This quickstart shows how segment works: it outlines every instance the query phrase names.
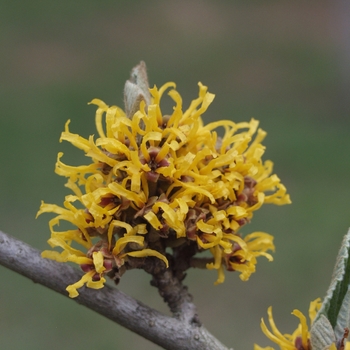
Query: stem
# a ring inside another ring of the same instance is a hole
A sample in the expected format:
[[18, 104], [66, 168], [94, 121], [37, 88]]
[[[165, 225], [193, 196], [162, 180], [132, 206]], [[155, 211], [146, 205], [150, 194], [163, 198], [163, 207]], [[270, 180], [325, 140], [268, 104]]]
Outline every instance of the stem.
[[200, 327], [201, 323], [198, 317], [197, 313], [196, 308], [192, 301], [192, 296], [189, 294], [186, 286], [182, 285], [181, 281], [174, 275], [170, 268], [160, 271], [157, 273], [152, 273], [153, 278], [150, 285], [157, 287], [159, 292], [163, 299], [168, 305], [173, 315], [181, 321], [185, 327], [190, 326], [190, 327], [195, 326]]
[[[117, 290], [106, 285], [103, 289], [95, 290], [84, 287], [79, 290], [79, 297], [71, 299], [89, 308], [166, 349], [173, 350], [229, 350], [222, 344], [202, 326], [195, 322], [184, 326], [183, 320], [166, 316]], [[14, 238], [0, 231], [0, 264], [67, 297], [66, 286], [75, 282], [81, 278], [81, 273], [67, 264], [41, 258], [40, 252], [25, 243]]]

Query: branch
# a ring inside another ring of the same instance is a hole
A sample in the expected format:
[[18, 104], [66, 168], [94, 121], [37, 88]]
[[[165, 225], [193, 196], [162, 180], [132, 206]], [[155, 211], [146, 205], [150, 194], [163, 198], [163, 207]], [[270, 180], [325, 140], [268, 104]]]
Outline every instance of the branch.
[[[206, 350], [229, 350], [223, 345], [202, 326], [195, 322], [184, 325], [184, 320], [166, 316], [155, 310], [130, 297], [118, 290], [105, 285], [103, 289], [95, 290], [84, 287], [79, 290], [79, 296], [72, 300], [89, 308], [166, 349], [173, 350]], [[66, 286], [75, 282], [81, 278], [81, 273], [69, 265], [42, 258], [39, 251], [24, 243], [0, 231], [0, 264], [67, 297]]]
[[153, 278], [150, 285], [156, 286], [158, 290], [163, 299], [168, 305], [173, 315], [184, 324], [200, 327], [201, 323], [198, 317], [197, 313], [196, 308], [192, 301], [192, 296], [188, 292], [187, 287], [183, 286], [181, 282], [176, 277], [170, 269], [163, 270], [159, 273], [153, 274]]

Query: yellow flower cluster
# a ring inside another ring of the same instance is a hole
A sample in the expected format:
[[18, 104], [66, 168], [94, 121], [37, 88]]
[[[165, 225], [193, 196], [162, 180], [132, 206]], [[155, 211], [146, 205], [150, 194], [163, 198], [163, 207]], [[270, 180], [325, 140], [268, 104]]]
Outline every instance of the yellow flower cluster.
[[[66, 186], [74, 193], [65, 197], [63, 207], [42, 202], [38, 215], [47, 211], [58, 215], [49, 222], [51, 237], [48, 242], [53, 247], [60, 247], [63, 251], [43, 251], [44, 257], [63, 262], [70, 261], [79, 264], [85, 273], [81, 280], [67, 288], [71, 297], [78, 296], [77, 289], [85, 284], [91, 288], [102, 288], [107, 274], [117, 282], [125, 271], [132, 268], [143, 268], [146, 264], [155, 263], [168, 265], [169, 246], [173, 249], [173, 260], [187, 247], [186, 259], [190, 260], [196, 253], [209, 250], [214, 258], [206, 261], [206, 268], [218, 270], [217, 284], [224, 281], [223, 270], [239, 271], [242, 280], [247, 280], [255, 270], [256, 258], [262, 255], [272, 261], [272, 256], [266, 251], [274, 250], [273, 236], [259, 231], [243, 237], [238, 232], [239, 228], [251, 220], [254, 212], [264, 203], [285, 204], [291, 201], [277, 175], [272, 174], [272, 161], [262, 161], [264, 147], [261, 143], [267, 133], [258, 128], [258, 121], [236, 123], [228, 120], [203, 124], [201, 117], [215, 97], [206, 88], [199, 82], [199, 97], [183, 112], [181, 95], [176, 91], [174, 83], [170, 82], [159, 88], [150, 88], [151, 99], [149, 104], [142, 100], [137, 111], [128, 117], [120, 107], [106, 105], [102, 100], [94, 99], [90, 103], [97, 106], [96, 118], [97, 140], [92, 136], [86, 139], [69, 131], [69, 120], [59, 141], [67, 141], [84, 152], [92, 160], [90, 165], [68, 166], [61, 161], [63, 154], [59, 152], [56, 165], [56, 173], [68, 178]], [[174, 102], [172, 114], [163, 116], [160, 105], [162, 95], [169, 89], [168, 94]], [[73, 224], [73, 229], [59, 232], [54, 229], [63, 220]], [[215, 130], [221, 126], [225, 134], [220, 138]]]
[[[312, 350], [313, 348], [310, 341], [310, 333], [306, 318], [299, 310], [295, 310], [291, 313], [299, 319], [299, 323], [293, 334], [282, 334], [275, 325], [272, 314], [272, 307], [268, 307], [268, 318], [271, 330], [268, 329], [263, 319], [261, 321], [261, 327], [264, 334], [272, 341], [278, 345], [281, 350]], [[317, 314], [317, 312], [321, 307], [322, 303], [320, 298], [318, 298], [310, 303], [309, 312], [310, 324], [312, 324]], [[347, 342], [345, 346], [337, 347], [335, 343], [326, 348], [329, 350], [335, 350], [339, 349], [350, 350], [350, 343]], [[254, 350], [275, 350], [271, 347], [261, 347], [255, 344], [254, 346]], [[341, 344], [345, 341], [343, 337]]]

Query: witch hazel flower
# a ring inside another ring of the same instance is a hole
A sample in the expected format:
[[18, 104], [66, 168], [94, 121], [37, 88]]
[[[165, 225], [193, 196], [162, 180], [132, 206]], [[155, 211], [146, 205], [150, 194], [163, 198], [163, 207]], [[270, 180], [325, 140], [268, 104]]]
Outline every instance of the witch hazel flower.
[[[330, 341], [328, 340], [329, 333], [323, 328], [319, 334], [322, 341], [316, 341], [312, 334], [315, 319], [322, 306], [321, 298], [318, 298], [311, 302], [310, 303], [309, 310], [310, 328], [308, 325], [307, 318], [302, 312], [296, 309], [291, 313], [299, 319], [299, 324], [292, 334], [282, 334], [278, 329], [274, 321], [272, 313], [272, 307], [268, 307], [268, 319], [271, 330], [270, 331], [262, 318], [261, 322], [261, 328], [266, 337], [279, 346], [279, 350], [350, 350], [350, 342], [345, 341], [349, 334], [349, 329], [345, 328], [342, 333], [340, 338], [338, 340], [334, 339]], [[254, 350], [274, 350], [276, 349], [270, 346], [265, 347], [261, 347], [255, 343]]]
[[[132, 70], [130, 79], [125, 84], [125, 110], [113, 105], [109, 106], [101, 100], [95, 98], [89, 103], [97, 107], [96, 118], [97, 137], [91, 136], [87, 139], [70, 131], [69, 120], [59, 141], [66, 141], [83, 151], [90, 161], [87, 165], [70, 166], [62, 162], [63, 153], [58, 154], [55, 172], [67, 178], [66, 186], [73, 192], [66, 197], [62, 206], [42, 202], [38, 215], [45, 213], [57, 214], [49, 223], [51, 236], [48, 242], [52, 248], [61, 250], [44, 251], [41, 256], [63, 262], [70, 261], [79, 264], [85, 274], [80, 281], [67, 287], [70, 297], [76, 297], [81, 286], [98, 289], [103, 287], [106, 275], [117, 282], [128, 269], [141, 268], [152, 274], [162, 269], [171, 269], [180, 277], [188, 267], [204, 267], [218, 272], [217, 284], [225, 281], [224, 271], [239, 271], [241, 280], [247, 280], [255, 270], [258, 256], [263, 256], [271, 261], [273, 256], [267, 251], [274, 251], [273, 236], [262, 232], [256, 232], [246, 235], [240, 233], [240, 228], [251, 221], [254, 212], [266, 203], [281, 205], [290, 203], [290, 198], [277, 175], [273, 174], [273, 162], [261, 160], [266, 148], [261, 144], [267, 133], [258, 128], [258, 120], [236, 123], [230, 120], [217, 121], [205, 125], [201, 118], [214, 99], [214, 95], [208, 91], [207, 87], [200, 83], [198, 96], [185, 109], [175, 83], [169, 82], [160, 87], [149, 88], [145, 64], [142, 62]], [[161, 101], [166, 91], [175, 104], [170, 114], [162, 113]], [[71, 224], [72, 230], [55, 231], [62, 220]], [[197, 257], [204, 251], [210, 251], [212, 258]], [[224, 128], [224, 135], [218, 136], [217, 128]]]

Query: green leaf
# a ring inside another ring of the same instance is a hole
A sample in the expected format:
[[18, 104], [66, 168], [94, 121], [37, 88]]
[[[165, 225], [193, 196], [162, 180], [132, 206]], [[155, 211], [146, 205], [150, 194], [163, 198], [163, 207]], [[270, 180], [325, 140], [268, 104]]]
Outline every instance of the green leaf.
[[[350, 264], [349, 253], [350, 229], [348, 234], [344, 237], [341, 248], [338, 255], [335, 267], [332, 278], [332, 281], [327, 293], [327, 296], [322, 304], [325, 304], [325, 311], [332, 326], [335, 327], [337, 322], [339, 313], [345, 300], [345, 297], [348, 293], [350, 277]], [[331, 296], [328, 301], [328, 296]], [[325, 303], [327, 299], [327, 306]]]
[[[342, 243], [337, 258], [330, 285], [320, 310], [316, 316], [311, 329], [311, 342], [314, 349], [318, 350], [330, 345], [336, 340], [337, 341], [343, 338], [345, 328], [350, 326], [350, 291], [349, 287], [350, 277], [350, 229], [342, 241]], [[333, 336], [329, 335], [332, 329]]]

